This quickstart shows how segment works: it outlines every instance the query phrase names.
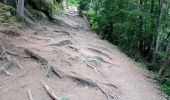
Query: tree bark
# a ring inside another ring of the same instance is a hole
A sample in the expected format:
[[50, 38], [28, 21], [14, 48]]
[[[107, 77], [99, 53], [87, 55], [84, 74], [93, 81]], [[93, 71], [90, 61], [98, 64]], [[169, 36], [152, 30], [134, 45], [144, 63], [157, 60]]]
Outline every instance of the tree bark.
[[164, 73], [166, 68], [167, 68], [170, 62], [170, 47], [169, 50], [168, 50], [166, 59], [163, 64], [160, 70], [159, 71], [159, 76], [163, 76]]
[[64, 11], [66, 11], [66, 1], [64, 0], [60, 0], [61, 5]]
[[17, 10], [20, 16], [23, 17], [24, 17], [24, 0], [18, 0], [17, 6]]

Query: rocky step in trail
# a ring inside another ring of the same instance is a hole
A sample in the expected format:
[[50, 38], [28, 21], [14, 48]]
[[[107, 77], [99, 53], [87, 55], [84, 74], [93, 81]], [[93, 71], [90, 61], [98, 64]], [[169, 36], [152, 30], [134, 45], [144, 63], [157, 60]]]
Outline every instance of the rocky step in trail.
[[[2, 29], [0, 32], [0, 78], [0, 100], [68, 100], [66, 99], [73, 100], [165, 100], [159, 90], [155, 84], [151, 79], [147, 78], [147, 73], [138, 67], [136, 63], [113, 47], [108, 43], [100, 39], [97, 34], [89, 29], [85, 19], [79, 17], [75, 14], [67, 14], [59, 16], [54, 16], [54, 23], [36, 23], [24, 29], [20, 29], [14, 30], [13, 28], [9, 28], [10, 26], [1, 24]], [[13, 32], [16, 34], [9, 34]]]

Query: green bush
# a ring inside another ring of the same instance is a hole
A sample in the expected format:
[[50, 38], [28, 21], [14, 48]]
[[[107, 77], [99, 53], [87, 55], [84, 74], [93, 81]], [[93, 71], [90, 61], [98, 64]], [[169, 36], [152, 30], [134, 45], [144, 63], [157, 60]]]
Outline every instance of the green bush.
[[19, 27], [23, 25], [22, 21], [24, 20], [18, 15], [18, 14], [15, 8], [12, 7], [4, 4], [2, 3], [0, 3], [0, 21], [3, 22], [12, 24], [16, 26], [20, 26]]
[[35, 8], [37, 8], [37, 10], [39, 10], [43, 12], [48, 16], [52, 16], [53, 14], [58, 12], [59, 10], [60, 12], [59, 8], [60, 10], [60, 5], [55, 1], [57, 0], [32, 0], [27, 2], [29, 3], [29, 4]]

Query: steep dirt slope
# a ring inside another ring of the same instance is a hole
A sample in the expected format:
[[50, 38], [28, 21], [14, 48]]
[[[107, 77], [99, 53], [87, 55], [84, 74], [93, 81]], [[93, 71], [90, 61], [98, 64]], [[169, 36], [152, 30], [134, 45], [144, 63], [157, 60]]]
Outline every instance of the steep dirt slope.
[[[8, 55], [12, 59], [13, 65], [9, 68], [7, 70], [11, 76], [7, 76], [2, 70], [0, 77], [0, 100], [29, 100], [27, 89], [31, 90], [32, 97], [36, 100], [51, 100], [50, 96], [46, 92], [41, 83], [42, 80], [50, 87], [61, 100], [65, 97], [71, 100], [163, 100], [165, 99], [161, 96], [161, 92], [157, 89], [155, 84], [151, 80], [146, 77], [146, 73], [141, 69], [130, 59], [111, 46], [110, 44], [105, 41], [101, 40], [96, 34], [89, 29], [87, 24], [85, 20], [77, 16], [64, 15], [60, 16], [54, 16], [56, 24], [45, 23], [36, 23], [27, 28], [23, 29], [17, 29], [17, 33], [14, 37], [7, 33], [12, 29], [7, 26], [1, 26], [2, 28], [0, 34], [0, 43], [1, 47], [5, 48], [7, 52], [3, 53], [1, 49], [1, 54], [0, 67], [7, 63], [11, 61], [8, 59]], [[16, 63], [17, 61], [23, 68], [20, 69]]]

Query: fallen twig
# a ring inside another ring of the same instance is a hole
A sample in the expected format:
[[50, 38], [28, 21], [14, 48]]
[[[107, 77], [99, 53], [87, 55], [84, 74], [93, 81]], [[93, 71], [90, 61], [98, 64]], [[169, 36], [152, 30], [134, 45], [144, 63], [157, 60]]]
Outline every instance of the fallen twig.
[[31, 93], [30, 89], [27, 89], [27, 93], [28, 93], [29, 100], [34, 100]]
[[44, 88], [50, 97], [54, 100], [59, 100], [59, 98], [60, 97], [56, 96], [55, 92], [51, 89], [50, 88], [44, 81], [41, 81], [41, 84]]

